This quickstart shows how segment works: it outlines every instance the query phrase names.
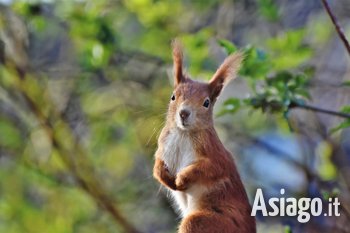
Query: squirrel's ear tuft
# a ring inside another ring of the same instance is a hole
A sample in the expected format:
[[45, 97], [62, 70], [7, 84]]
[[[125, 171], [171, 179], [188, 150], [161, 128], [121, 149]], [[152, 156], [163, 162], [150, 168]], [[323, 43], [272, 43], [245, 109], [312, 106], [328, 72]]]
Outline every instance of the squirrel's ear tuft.
[[172, 42], [172, 46], [173, 52], [172, 50], [173, 60], [173, 66], [174, 78], [174, 82], [175, 86], [184, 81], [185, 79], [183, 72], [183, 57], [182, 46], [178, 39], [174, 39]]
[[209, 85], [211, 94], [211, 98], [214, 99], [219, 96], [220, 93], [224, 86], [230, 81], [235, 78], [239, 70], [241, 63], [244, 58], [244, 56], [241, 52], [237, 52], [227, 57], [221, 65], [217, 70], [210, 81], [209, 80]]

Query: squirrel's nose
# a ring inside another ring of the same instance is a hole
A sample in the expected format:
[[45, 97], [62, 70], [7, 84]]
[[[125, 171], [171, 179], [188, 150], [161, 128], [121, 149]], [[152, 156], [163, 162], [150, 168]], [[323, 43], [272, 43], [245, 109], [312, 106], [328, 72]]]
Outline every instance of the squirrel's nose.
[[186, 120], [189, 116], [190, 114], [191, 113], [187, 110], [184, 109], [180, 111], [179, 114], [182, 120]]

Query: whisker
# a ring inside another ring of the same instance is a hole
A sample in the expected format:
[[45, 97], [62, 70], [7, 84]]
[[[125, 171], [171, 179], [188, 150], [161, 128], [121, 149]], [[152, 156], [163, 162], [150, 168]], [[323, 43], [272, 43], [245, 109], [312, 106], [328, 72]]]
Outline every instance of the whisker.
[[154, 138], [152, 137], [156, 135], [157, 139], [158, 138], [162, 129], [165, 124], [165, 121], [163, 121], [158, 127], [154, 127], [153, 129], [153, 133], [152, 134], [148, 140], [146, 144], [146, 146], [149, 146], [150, 141]]

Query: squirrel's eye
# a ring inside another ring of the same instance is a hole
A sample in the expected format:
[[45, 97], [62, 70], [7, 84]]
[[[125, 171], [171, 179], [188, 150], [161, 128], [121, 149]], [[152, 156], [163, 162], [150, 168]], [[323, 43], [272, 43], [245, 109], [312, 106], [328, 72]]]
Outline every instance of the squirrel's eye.
[[172, 94], [171, 99], [173, 102], [175, 100], [175, 96], [176, 95]]
[[210, 100], [208, 98], [204, 101], [203, 106], [207, 108], [208, 108], [210, 103]]

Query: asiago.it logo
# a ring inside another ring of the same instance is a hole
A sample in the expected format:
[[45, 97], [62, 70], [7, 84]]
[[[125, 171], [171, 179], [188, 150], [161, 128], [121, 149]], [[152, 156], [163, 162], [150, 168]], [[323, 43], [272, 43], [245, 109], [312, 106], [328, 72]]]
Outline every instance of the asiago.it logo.
[[251, 215], [256, 216], [259, 210], [263, 216], [297, 216], [297, 220], [301, 223], [305, 223], [309, 221], [311, 216], [319, 216], [323, 214], [325, 216], [340, 216], [339, 209], [340, 203], [337, 197], [328, 199], [328, 206], [327, 211], [323, 211], [323, 202], [321, 198], [301, 198], [297, 199], [293, 197], [289, 197], [287, 198], [282, 195], [286, 194], [284, 189], [280, 190], [281, 197], [273, 197], [268, 199], [267, 204], [265, 201], [262, 189], [258, 188], [256, 192], [252, 209]]

